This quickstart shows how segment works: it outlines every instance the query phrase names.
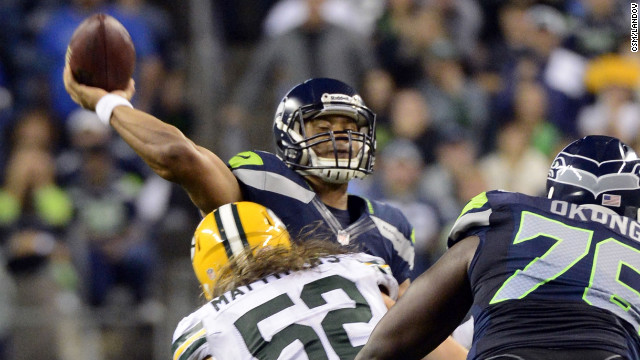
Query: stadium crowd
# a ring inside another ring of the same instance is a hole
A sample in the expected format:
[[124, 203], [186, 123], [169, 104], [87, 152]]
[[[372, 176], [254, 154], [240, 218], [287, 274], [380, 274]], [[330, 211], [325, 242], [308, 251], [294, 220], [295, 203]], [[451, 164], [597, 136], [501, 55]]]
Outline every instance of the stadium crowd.
[[[640, 56], [629, 51], [629, 3], [625, 0], [389, 0], [383, 1], [349, 0], [173, 1], [164, 0], [7, 0], [0, 2], [0, 137], [0, 287], [8, 290], [0, 292], [0, 359], [40, 359], [119, 358], [150, 359], [166, 358], [170, 349], [157, 349], [153, 337], [169, 337], [175, 325], [192, 307], [176, 305], [168, 284], [176, 283], [174, 270], [183, 267], [189, 272], [189, 240], [201, 216], [181, 189], [155, 175], [123, 141], [97, 119], [96, 114], [77, 108], [64, 89], [62, 74], [67, 44], [75, 27], [91, 13], [106, 12], [120, 20], [130, 32], [137, 52], [135, 105], [172, 124], [227, 160], [239, 151], [249, 149], [272, 150], [272, 117], [281, 95], [295, 85], [311, 77], [333, 77], [354, 86], [377, 116], [377, 160], [373, 176], [350, 183], [350, 192], [396, 205], [415, 227], [416, 273], [427, 270], [446, 250], [446, 235], [467, 201], [486, 189], [503, 189], [536, 196], [544, 194], [547, 170], [556, 153], [574, 139], [591, 133], [614, 136], [635, 148], [640, 148]], [[197, 282], [193, 279], [180, 289], [192, 289], [178, 295], [197, 299]], [[134, 323], [128, 333], [118, 326], [127, 321]]]

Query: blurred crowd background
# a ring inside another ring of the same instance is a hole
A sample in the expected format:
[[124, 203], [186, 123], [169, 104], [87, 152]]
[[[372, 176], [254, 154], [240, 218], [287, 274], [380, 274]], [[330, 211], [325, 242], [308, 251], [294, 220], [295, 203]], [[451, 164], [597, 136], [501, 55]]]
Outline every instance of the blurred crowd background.
[[0, 287], [0, 359], [168, 359], [171, 336], [177, 321], [202, 302], [189, 259], [190, 239], [201, 216], [180, 188], [157, 177], [117, 135], [98, 121], [94, 113], [79, 109], [63, 90], [62, 72], [67, 44], [75, 27], [90, 14], [103, 11], [119, 19], [131, 33], [137, 53], [135, 106], [173, 125], [226, 160], [239, 151], [252, 149], [273, 150], [272, 117], [281, 96], [296, 84], [312, 77], [334, 77], [353, 85], [377, 114], [378, 150], [374, 176], [350, 184], [350, 192], [396, 204], [416, 228], [416, 272], [424, 271], [444, 252], [447, 230], [470, 198], [487, 189], [503, 189], [535, 195], [544, 194], [547, 170], [555, 153], [570, 141], [586, 134], [608, 134], [636, 147], [640, 140], [640, 57], [630, 51], [630, 9], [628, 0], [201, 0], [0, 0]]

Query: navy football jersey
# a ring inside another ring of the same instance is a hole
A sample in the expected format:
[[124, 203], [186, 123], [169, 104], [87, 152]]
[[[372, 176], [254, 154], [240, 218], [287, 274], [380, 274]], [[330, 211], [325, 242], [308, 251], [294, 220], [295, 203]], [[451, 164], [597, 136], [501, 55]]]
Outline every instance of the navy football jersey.
[[313, 229], [317, 237], [326, 237], [345, 245], [355, 245], [361, 251], [380, 257], [386, 261], [399, 284], [411, 277], [414, 260], [413, 235], [413, 228], [400, 210], [385, 204], [353, 195], [349, 195], [348, 205], [351, 211], [357, 210], [359, 215], [346, 229], [319, 198], [303, 177], [289, 167], [274, 154], [260, 151], [249, 151], [240, 153], [229, 160], [228, 165], [239, 182], [244, 200], [259, 203], [273, 210], [294, 237]]
[[512, 192], [493, 191], [479, 194], [464, 209], [452, 229], [449, 238], [449, 247], [470, 235], [477, 235], [480, 241], [468, 272], [474, 299], [471, 311], [475, 320], [474, 337], [469, 359], [483, 359], [508, 349], [524, 347], [599, 349], [613, 352], [631, 359], [640, 359], [640, 223], [599, 206], [585, 205], [581, 206], [563, 201], [534, 197]]

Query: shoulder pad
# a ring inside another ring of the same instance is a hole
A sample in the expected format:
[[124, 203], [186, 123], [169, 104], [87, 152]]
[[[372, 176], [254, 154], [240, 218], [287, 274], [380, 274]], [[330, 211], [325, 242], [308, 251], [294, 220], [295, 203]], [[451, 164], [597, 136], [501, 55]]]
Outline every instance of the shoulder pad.
[[246, 151], [237, 154], [230, 159], [227, 164], [232, 171], [239, 168], [265, 169], [272, 172], [281, 173], [293, 172], [278, 156], [269, 152], [261, 151], [255, 150], [257, 151]]
[[248, 165], [260, 166], [264, 164], [262, 157], [257, 152], [251, 151], [246, 151], [237, 154], [231, 158], [228, 162], [229, 167], [232, 169], [243, 166], [250, 166]]
[[486, 191], [472, 198], [463, 209], [460, 216], [457, 219], [451, 229], [448, 237], [449, 247], [466, 236], [469, 231], [476, 227], [485, 226], [489, 225], [489, 218], [492, 212]]
[[394, 206], [387, 203], [358, 196], [366, 202], [367, 208], [369, 215], [382, 219], [390, 223], [395, 224], [406, 224], [410, 227], [409, 221], [407, 219], [400, 209]]
[[450, 247], [458, 241], [468, 236], [473, 234], [475, 230], [490, 225], [490, 217], [496, 207], [507, 204], [530, 203], [531, 197], [520, 193], [498, 190], [481, 193], [469, 201], [452, 227], [448, 237], [448, 246]]

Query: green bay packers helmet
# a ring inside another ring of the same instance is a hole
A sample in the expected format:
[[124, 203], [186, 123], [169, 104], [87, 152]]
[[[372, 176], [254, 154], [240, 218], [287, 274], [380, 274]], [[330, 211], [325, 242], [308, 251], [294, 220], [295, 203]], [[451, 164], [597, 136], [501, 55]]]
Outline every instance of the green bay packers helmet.
[[284, 224], [270, 209], [253, 202], [237, 202], [221, 206], [203, 218], [195, 231], [191, 246], [191, 258], [194, 271], [201, 285], [204, 294], [207, 300], [211, 300], [218, 273], [221, 267], [227, 263], [232, 256], [242, 253], [249, 246], [254, 254], [262, 248], [281, 246], [290, 247], [291, 240]]

